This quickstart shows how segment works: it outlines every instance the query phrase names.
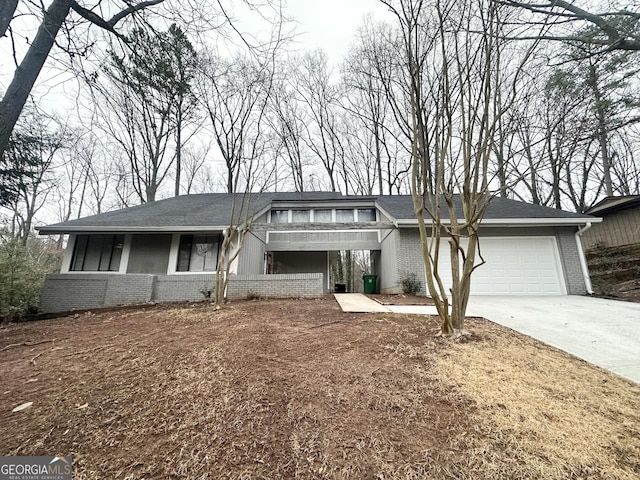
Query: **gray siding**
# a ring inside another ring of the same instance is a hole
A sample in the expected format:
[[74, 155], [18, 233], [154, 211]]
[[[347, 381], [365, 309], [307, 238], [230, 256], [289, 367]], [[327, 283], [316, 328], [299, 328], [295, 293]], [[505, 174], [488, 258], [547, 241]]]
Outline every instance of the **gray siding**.
[[161, 235], [157, 234], [140, 234], [132, 236], [131, 250], [127, 269], [127, 273], [161, 274], [166, 273], [168, 269], [169, 253], [171, 247], [172, 235], [168, 234]]
[[378, 237], [378, 230], [363, 231], [325, 232], [320, 231], [300, 232], [293, 231], [285, 233], [275, 232], [269, 232], [269, 241], [267, 247], [268, 251], [329, 251], [352, 250], [375, 250], [380, 249], [380, 245]]
[[583, 242], [584, 248], [588, 249], [600, 246], [607, 247], [612, 247], [640, 243], [640, 207], [619, 211], [603, 216], [603, 222], [593, 224], [591, 229], [587, 230], [583, 235]]
[[265, 261], [264, 256], [265, 251], [264, 238], [264, 232], [259, 232], [255, 234], [251, 232], [246, 235], [244, 245], [238, 259], [238, 274], [260, 274], [264, 273], [264, 265]]
[[384, 232], [380, 254], [380, 261], [377, 273], [379, 276], [379, 287], [381, 293], [400, 293], [400, 289], [397, 284], [398, 280], [398, 264], [397, 247], [399, 236], [399, 230], [390, 231]]

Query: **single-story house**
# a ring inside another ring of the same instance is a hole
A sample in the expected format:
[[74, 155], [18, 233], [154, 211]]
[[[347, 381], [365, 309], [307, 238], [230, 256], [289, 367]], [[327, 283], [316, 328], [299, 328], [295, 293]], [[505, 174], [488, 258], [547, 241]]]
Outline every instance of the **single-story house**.
[[585, 213], [603, 218], [601, 223], [593, 225], [591, 229], [584, 232], [583, 239], [584, 248], [589, 249], [599, 247], [615, 247], [640, 243], [640, 195], [631, 195], [629, 196], [611, 196], [607, 197], [592, 207]]
[[[331, 268], [341, 250], [367, 251], [371, 260], [370, 273], [378, 276], [378, 289], [383, 293], [399, 292], [398, 281], [404, 275], [415, 273], [422, 283], [422, 293], [426, 293], [419, 234], [411, 196], [344, 196], [339, 193], [312, 192], [304, 193], [206, 194], [181, 196], [38, 228], [41, 234], [69, 234], [60, 273], [47, 276], [41, 302], [41, 311], [50, 312], [157, 301], [191, 301], [203, 299], [203, 292], [214, 284], [222, 231], [228, 227], [231, 216], [243, 207], [250, 226], [244, 244], [232, 266], [227, 295], [230, 300], [254, 295], [278, 297], [313, 297], [334, 290]], [[473, 274], [471, 293], [477, 295], [553, 295], [584, 294], [590, 290], [589, 277], [578, 233], [589, 224], [600, 220], [593, 217], [501, 198], [493, 198], [481, 223], [481, 252], [486, 262]], [[440, 266], [445, 282], [449, 281], [448, 254], [446, 249]]]

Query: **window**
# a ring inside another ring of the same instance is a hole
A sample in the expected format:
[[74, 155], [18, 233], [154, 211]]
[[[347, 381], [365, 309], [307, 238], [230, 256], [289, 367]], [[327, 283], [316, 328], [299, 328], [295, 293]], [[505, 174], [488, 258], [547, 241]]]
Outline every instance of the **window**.
[[314, 210], [314, 222], [321, 223], [330, 223], [333, 221], [332, 218], [332, 210], [330, 209], [317, 209], [319, 210]]
[[337, 209], [336, 212], [336, 222], [342, 222], [340, 223], [349, 222], [353, 222], [354, 220], [354, 210], [352, 209]]
[[306, 223], [310, 222], [310, 211], [308, 210], [293, 210], [292, 213], [292, 222], [295, 223]]
[[220, 235], [181, 235], [176, 272], [206, 272], [215, 271], [217, 267], [218, 252]]
[[271, 223], [288, 223], [288, 215], [289, 211], [287, 210], [272, 210], [271, 213]]
[[372, 222], [376, 221], [376, 210], [374, 209], [358, 209], [358, 221], [361, 222]]
[[73, 271], [119, 271], [120, 263], [124, 242], [124, 235], [77, 235], [70, 270]]

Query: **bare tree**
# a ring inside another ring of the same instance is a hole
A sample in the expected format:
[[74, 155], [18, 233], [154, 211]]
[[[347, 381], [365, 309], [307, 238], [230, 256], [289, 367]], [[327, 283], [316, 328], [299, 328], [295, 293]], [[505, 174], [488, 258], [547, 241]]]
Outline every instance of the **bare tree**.
[[[116, 25], [126, 18], [152, 6], [159, 4], [165, 0], [148, 0], [140, 2], [124, 2], [124, 8], [119, 11], [108, 20], [101, 17], [95, 10], [99, 11], [101, 1], [97, 6], [86, 8], [74, 0], [53, 0], [49, 7], [44, 13], [41, 24], [26, 54], [15, 71], [13, 78], [0, 102], [0, 157], [2, 157], [7, 146], [11, 134], [42, 68], [49, 55], [59, 31], [65, 21], [72, 11], [83, 19], [115, 35], [120, 36], [116, 29]], [[9, 27], [19, 2], [13, 0], [1, 3], [0, 12], [0, 32], [2, 37]]]
[[336, 84], [332, 81], [331, 74], [326, 53], [321, 50], [305, 53], [301, 58], [295, 57], [291, 59], [291, 83], [296, 92], [298, 99], [305, 108], [308, 114], [305, 139], [307, 146], [321, 163], [326, 173], [329, 187], [331, 191], [339, 191], [337, 173], [344, 160], [344, 152], [339, 131], [339, 121], [338, 114], [340, 93]]
[[203, 62], [202, 79], [200, 83], [199, 95], [207, 112], [217, 145], [226, 165], [226, 186], [229, 193], [235, 192], [244, 164], [258, 160], [266, 147], [265, 129], [268, 100], [272, 90], [273, 76], [270, 63], [261, 63], [243, 55], [228, 59], [210, 54]]
[[22, 174], [16, 185], [17, 195], [10, 207], [12, 211], [12, 236], [19, 238], [25, 246], [31, 233], [35, 216], [47, 203], [51, 191], [55, 188], [57, 180], [52, 171], [60, 151], [69, 141], [70, 137], [63, 128], [50, 118], [46, 117], [35, 111], [29, 111], [29, 116], [22, 119], [10, 140], [6, 154], [13, 163], [23, 165]]
[[269, 106], [271, 114], [267, 117], [278, 157], [282, 157], [288, 168], [288, 176], [292, 179], [295, 191], [302, 192], [306, 190], [305, 176], [308, 165], [307, 150], [304, 140], [305, 130], [305, 113], [300, 103], [296, 98], [294, 93], [281, 78], [274, 88]]
[[393, 89], [392, 84], [402, 75], [402, 71], [395, 71], [397, 67], [396, 51], [393, 42], [393, 33], [389, 25], [382, 23], [376, 24], [366, 18], [357, 35], [358, 41], [349, 53], [343, 64], [343, 80], [346, 90], [342, 107], [358, 119], [360, 127], [347, 129], [351, 134], [350, 155], [363, 156], [355, 172], [361, 176], [364, 168], [368, 170], [373, 167], [376, 171], [365, 173], [368, 179], [375, 178], [378, 194], [391, 193], [407, 180], [410, 165], [403, 160], [408, 155], [398, 155], [401, 133], [391, 111], [393, 103], [389, 101]]
[[206, 159], [210, 152], [211, 145], [203, 145], [196, 147], [193, 146], [183, 151], [184, 154], [182, 167], [184, 175], [182, 180], [185, 187], [185, 193], [189, 194], [194, 192], [201, 176], [205, 166]]
[[[101, 86], [102, 92], [101, 97], [108, 107], [103, 113], [103, 122], [106, 130], [122, 148], [128, 158], [134, 187], [142, 203], [155, 201], [159, 189], [177, 160], [181, 161], [181, 151], [184, 141], [182, 134], [185, 122], [195, 106], [195, 100], [190, 90], [195, 64], [195, 54], [190, 43], [178, 27], [172, 24], [168, 31], [154, 34], [155, 42], [147, 30], [135, 29], [128, 38], [129, 45], [136, 45], [136, 50], [126, 53], [111, 52], [106, 72], [109, 83]], [[181, 165], [176, 167], [176, 183], [174, 191], [178, 195]]]
[[[473, 271], [483, 263], [479, 247], [479, 225], [490, 200], [489, 177], [490, 156], [496, 136], [498, 119], [505, 114], [511, 103], [504, 98], [498, 103], [498, 92], [507, 82], [507, 74], [501, 67], [501, 55], [506, 47], [503, 37], [501, 11], [492, 1], [471, 2], [451, 0], [429, 2], [417, 0], [382, 1], [396, 16], [402, 37], [410, 98], [410, 114], [412, 145], [412, 196], [420, 233], [427, 286], [442, 320], [442, 333], [447, 334], [459, 333], [463, 328]], [[448, 292], [438, 270], [441, 244], [445, 237], [448, 242], [452, 284]]]

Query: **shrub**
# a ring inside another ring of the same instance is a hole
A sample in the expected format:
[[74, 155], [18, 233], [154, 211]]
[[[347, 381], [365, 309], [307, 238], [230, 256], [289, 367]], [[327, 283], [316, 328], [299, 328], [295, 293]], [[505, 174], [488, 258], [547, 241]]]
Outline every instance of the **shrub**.
[[50, 243], [36, 239], [31, 239], [24, 246], [20, 239], [3, 234], [0, 238], [0, 319], [18, 319], [26, 314], [37, 312], [40, 297], [46, 274], [58, 271], [61, 261], [61, 251]]
[[402, 290], [404, 294], [414, 295], [418, 294], [421, 290], [422, 286], [416, 274], [412, 272], [408, 273], [402, 273], [398, 283]]
[[205, 300], [207, 300], [213, 298], [213, 295], [215, 291], [215, 286], [211, 286], [213, 287], [205, 287], [199, 290], [200, 292], [203, 296]]

